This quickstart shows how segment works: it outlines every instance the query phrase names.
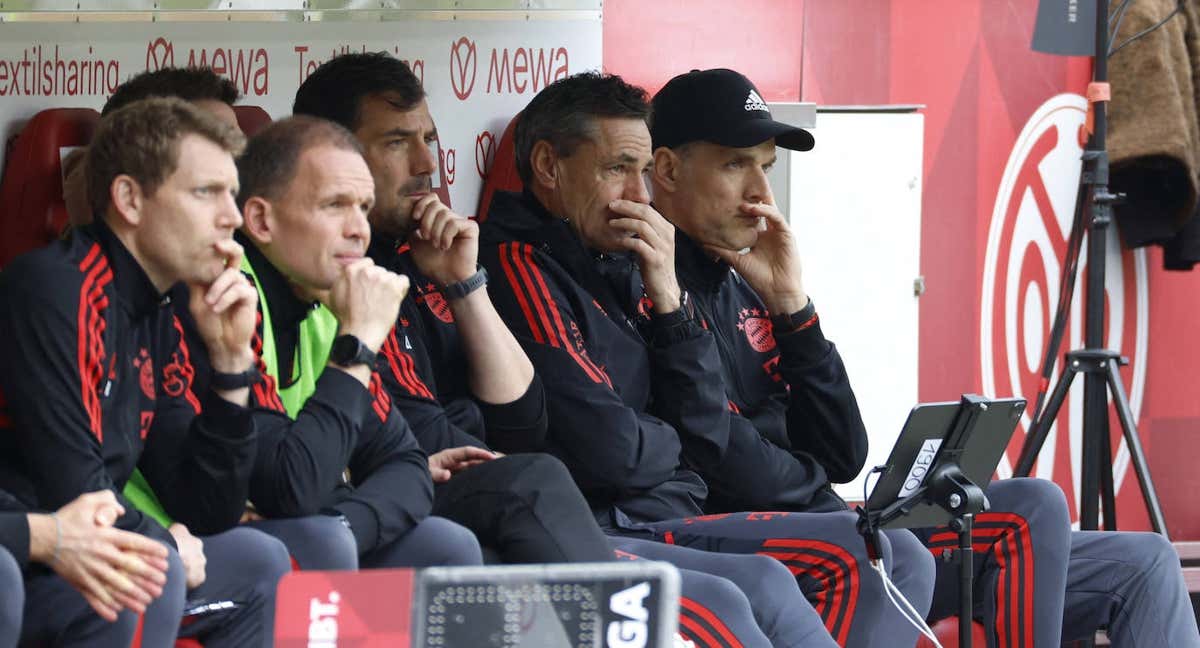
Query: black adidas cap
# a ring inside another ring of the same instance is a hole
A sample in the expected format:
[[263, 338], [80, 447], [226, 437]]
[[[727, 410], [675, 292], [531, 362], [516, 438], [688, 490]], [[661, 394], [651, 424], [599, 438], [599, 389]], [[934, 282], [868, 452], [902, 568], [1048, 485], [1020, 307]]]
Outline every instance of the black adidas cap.
[[814, 145], [814, 137], [806, 130], [773, 120], [766, 104], [753, 84], [743, 75], [730, 69], [711, 69], [702, 71], [696, 70], [677, 76], [667, 83], [653, 98], [653, 114], [651, 132], [654, 148], [665, 146], [672, 148], [694, 141], [707, 141], [719, 145], [739, 148], [752, 147], [774, 137], [779, 147], [800, 151], [811, 150]]

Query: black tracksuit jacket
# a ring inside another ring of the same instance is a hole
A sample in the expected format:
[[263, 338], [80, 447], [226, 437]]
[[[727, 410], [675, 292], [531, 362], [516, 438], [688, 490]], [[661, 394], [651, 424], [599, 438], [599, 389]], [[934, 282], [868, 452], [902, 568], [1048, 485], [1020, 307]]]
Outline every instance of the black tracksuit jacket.
[[699, 515], [708, 489], [694, 470], [717, 470], [729, 451], [729, 413], [719, 370], [720, 360], [714, 340], [685, 309], [662, 316], [650, 317], [639, 274], [627, 255], [596, 255], [586, 249], [570, 225], [546, 212], [530, 194], [497, 193], [482, 231], [480, 258], [492, 279], [490, 297], [540, 374], [545, 388], [550, 424], [546, 449], [565, 463], [604, 527]]
[[510, 403], [498, 405], [485, 403], [473, 397], [468, 380], [468, 363], [453, 315], [446, 301], [434, 282], [419, 271], [406, 248], [383, 236], [375, 235], [368, 253], [377, 264], [393, 272], [408, 276], [412, 286], [402, 303], [398, 323], [381, 350], [377, 367], [397, 409], [409, 423], [425, 451], [432, 454], [444, 449], [463, 446], [489, 447], [506, 453], [539, 452], [544, 446], [548, 421], [543, 387], [537, 373], [523, 396]]
[[[250, 498], [259, 512], [269, 518], [301, 517], [320, 513], [345, 515], [361, 554], [394, 541], [430, 514], [433, 493], [427, 460], [405, 419], [396, 411], [378, 373], [373, 374], [370, 388], [366, 388], [348, 373], [326, 369], [317, 380], [315, 388], [294, 420], [286, 414], [274, 379], [264, 373], [264, 380], [251, 389], [254, 418], [259, 431], [257, 458], [250, 481]], [[316, 305], [296, 298], [286, 278], [248, 240], [240, 239], [265, 295], [270, 310], [279, 375], [290, 375], [298, 345], [300, 324]], [[195, 358], [197, 385], [207, 385], [212, 368], [201, 353]], [[261, 359], [262, 318], [254, 346]], [[195, 334], [189, 322], [186, 328], [190, 337]]]
[[802, 330], [775, 336], [767, 308], [746, 281], [724, 263], [714, 260], [681, 231], [676, 232], [676, 277], [689, 294], [698, 315], [714, 336], [721, 360], [720, 369], [729, 403], [731, 446], [741, 448], [742, 456], [729, 458], [726, 470], [703, 474], [711, 489], [706, 511], [713, 513], [749, 510], [825, 511], [845, 509], [845, 504], [830, 490], [829, 483], [853, 480], [866, 461], [867, 439], [863, 422], [842, 361], [834, 345], [824, 338], [818, 318]]
[[252, 413], [192, 384], [191, 353], [167, 298], [159, 293], [130, 253], [102, 221], [73, 231], [67, 239], [17, 258], [0, 273], [0, 488], [13, 494], [28, 510], [55, 510], [84, 492], [111, 489], [126, 510], [115, 526], [173, 542], [166, 530], [123, 498], [121, 491], [135, 467], [140, 469], [172, 518], [187, 524], [196, 535], [214, 534], [236, 525], [244, 509], [257, 441]]
[[0, 545], [12, 555], [20, 568], [24, 570], [29, 564], [30, 540], [30, 531], [25, 508], [17, 499], [6, 492], [0, 490]]

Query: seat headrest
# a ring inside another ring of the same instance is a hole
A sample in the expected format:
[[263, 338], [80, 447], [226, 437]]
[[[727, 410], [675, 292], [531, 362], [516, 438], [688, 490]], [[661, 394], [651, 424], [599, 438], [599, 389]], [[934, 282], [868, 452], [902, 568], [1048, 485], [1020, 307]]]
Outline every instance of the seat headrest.
[[501, 137], [494, 156], [492, 166], [483, 184], [476, 218], [481, 223], [486, 220], [488, 210], [494, 194], [498, 191], [520, 192], [524, 189], [515, 164], [515, 152], [514, 133], [520, 112], [510, 120]]
[[264, 109], [258, 106], [248, 105], [238, 105], [233, 107], [240, 128], [247, 137], [251, 137], [268, 125], [272, 123], [272, 118]]
[[45, 245], [59, 237], [68, 221], [63, 195], [62, 160], [71, 149], [88, 145], [100, 116], [96, 110], [85, 108], [57, 108], [44, 110], [36, 114], [17, 135], [6, 161], [3, 178], [0, 182], [0, 204], [5, 205], [0, 215], [0, 267], [20, 254]]

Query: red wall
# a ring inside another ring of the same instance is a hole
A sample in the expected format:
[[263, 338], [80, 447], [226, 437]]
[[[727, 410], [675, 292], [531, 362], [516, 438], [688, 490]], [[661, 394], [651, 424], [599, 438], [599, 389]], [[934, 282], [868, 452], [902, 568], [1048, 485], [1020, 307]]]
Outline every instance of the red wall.
[[[895, 0], [809, 0], [737, 2], [699, 0], [644, 3], [631, 0], [609, 0], [604, 7], [604, 67], [655, 90], [673, 75], [697, 67], [735, 67], [755, 80], [767, 100], [801, 100], [827, 104], [923, 104], [926, 123], [921, 260], [928, 291], [921, 299], [919, 391], [922, 400], [951, 400], [964, 392], [981, 390], [980, 325], [984, 255], [1000, 180], [1018, 135], [1036, 109], [1059, 92], [1082, 93], [1090, 76], [1089, 60], [1037, 54], [1029, 49], [1037, 0], [924, 0], [918, 3]], [[1200, 487], [1200, 471], [1193, 470], [1188, 456], [1200, 450], [1200, 398], [1195, 397], [1200, 353], [1189, 337], [1200, 328], [1200, 275], [1163, 273], [1159, 253], [1149, 254], [1149, 320], [1145, 358], [1146, 388], [1139, 424], [1173, 537], [1200, 538], [1200, 516], [1193, 512], [1187, 494]], [[1145, 528], [1146, 518], [1131, 470], [1118, 499], [1121, 528]], [[1062, 435], [1054, 477], [1071, 496], [1067, 436]]]

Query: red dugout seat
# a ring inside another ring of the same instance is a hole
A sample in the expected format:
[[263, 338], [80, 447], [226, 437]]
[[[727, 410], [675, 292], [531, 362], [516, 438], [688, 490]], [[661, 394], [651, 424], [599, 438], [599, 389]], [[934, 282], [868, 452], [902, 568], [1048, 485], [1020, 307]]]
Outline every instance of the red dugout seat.
[[520, 116], [519, 112], [508, 124], [499, 141], [492, 166], [482, 186], [476, 219], [481, 223], [486, 219], [488, 210], [494, 194], [498, 191], [520, 192], [523, 187], [515, 163], [515, 153], [514, 136], [515, 126]]
[[57, 108], [40, 111], [30, 120], [16, 138], [7, 156], [3, 179], [0, 183], [0, 204], [4, 205], [0, 219], [0, 268], [25, 251], [46, 245], [60, 235], [68, 221], [63, 195], [62, 159], [66, 148], [85, 146], [90, 140], [99, 117], [98, 111], [85, 108]]
[[[958, 634], [958, 616], [951, 616], [931, 626], [943, 648], [955, 648], [959, 647]], [[987, 646], [984, 626], [978, 622], [973, 622], [971, 642], [973, 647], [980, 648]], [[933, 648], [933, 643], [923, 636], [919, 636], [916, 648]]]
[[260, 130], [272, 123], [272, 119], [268, 113], [262, 108], [258, 106], [246, 105], [233, 106], [239, 126], [243, 132], [247, 137], [252, 137]]

